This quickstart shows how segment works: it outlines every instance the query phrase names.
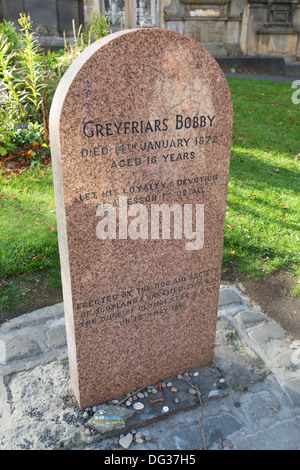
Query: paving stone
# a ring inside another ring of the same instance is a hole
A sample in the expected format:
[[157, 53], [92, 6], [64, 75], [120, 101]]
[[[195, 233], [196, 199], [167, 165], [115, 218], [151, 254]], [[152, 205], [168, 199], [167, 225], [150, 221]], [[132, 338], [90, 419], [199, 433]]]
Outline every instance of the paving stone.
[[206, 444], [209, 445], [213, 443], [218, 441], [219, 438], [224, 439], [236, 432], [243, 429], [243, 424], [239, 421], [233, 416], [229, 413], [224, 413], [218, 414], [220, 415], [210, 417], [205, 419], [205, 434]]
[[281, 353], [276, 356], [275, 361], [275, 362], [278, 367], [285, 368], [285, 369], [295, 371], [299, 369], [299, 364], [298, 364], [293, 361], [293, 357], [294, 351], [290, 349], [287, 349]]
[[51, 348], [54, 347], [61, 347], [66, 346], [67, 342], [66, 335], [66, 329], [64, 325], [58, 325], [56, 326], [51, 328], [46, 332], [47, 340], [47, 346]]
[[130, 450], [143, 450], [147, 451], [154, 450], [158, 450], [158, 445], [153, 442], [150, 442], [144, 441], [143, 444], [136, 444], [133, 440], [133, 442], [131, 445]]
[[223, 374], [227, 384], [230, 386], [238, 387], [245, 386], [263, 379], [265, 372], [261, 367], [261, 365], [258, 359], [253, 352], [253, 351], [246, 347], [244, 343], [239, 339], [237, 335], [232, 335], [232, 330], [228, 326], [228, 322], [223, 318], [218, 321], [217, 337], [216, 342], [214, 363]]
[[280, 404], [276, 398], [267, 391], [261, 391], [256, 393], [248, 393], [241, 397], [241, 408], [250, 422], [254, 422], [258, 421], [263, 418], [274, 416], [280, 409]]
[[2, 365], [6, 364], [6, 345], [4, 340], [0, 339], [0, 365]]
[[48, 320], [63, 317], [64, 315], [64, 306], [63, 302], [58, 304], [57, 304], [37, 310], [31, 313], [21, 315], [1, 325], [0, 329], [1, 333], [22, 328], [27, 326], [31, 327], [38, 324], [44, 324]]
[[243, 310], [239, 312], [238, 312], [234, 319], [237, 320], [240, 325], [246, 328], [247, 328], [264, 321], [267, 321], [268, 319], [267, 315], [259, 311], [249, 310]]
[[222, 288], [224, 289], [220, 289], [219, 300], [219, 307], [228, 305], [233, 304], [240, 304], [242, 303], [241, 298], [236, 292], [229, 288]]
[[265, 429], [258, 431], [253, 434], [248, 435], [234, 439], [233, 443], [236, 450], [300, 450], [300, 429], [299, 422], [293, 420], [282, 422], [278, 422], [267, 429]]
[[271, 322], [267, 324], [256, 328], [248, 332], [250, 338], [254, 341], [259, 345], [262, 346], [266, 344], [269, 341], [273, 339], [281, 339], [285, 337], [286, 333], [284, 329], [280, 327], [281, 326], [277, 323], [275, 322]]
[[159, 441], [159, 448], [165, 450], [190, 450], [203, 449], [203, 444], [201, 434], [201, 430], [199, 425], [195, 425], [186, 429], [182, 429], [176, 430], [167, 435]]
[[297, 379], [291, 379], [284, 382], [283, 388], [291, 400], [294, 406], [300, 406], [300, 378], [295, 378]]
[[[300, 450], [300, 380], [299, 375], [300, 355], [297, 349], [290, 349], [290, 341], [283, 330], [274, 321], [259, 325], [256, 321], [266, 321], [262, 312], [243, 309], [229, 322], [222, 314], [218, 321], [217, 337], [214, 364], [200, 369], [197, 377], [192, 374], [191, 381], [198, 386], [202, 394], [205, 415], [204, 422], [206, 444], [209, 449], [224, 449], [218, 442], [218, 438], [232, 442], [234, 450]], [[35, 312], [8, 322], [0, 327], [0, 360], [3, 364], [0, 380], [0, 432], [2, 449], [54, 449], [58, 447], [103, 450], [114, 450], [118, 444], [118, 439], [99, 439], [99, 434], [83, 437], [88, 422], [69, 393], [69, 366], [67, 361], [46, 361], [50, 349], [56, 357], [65, 339], [63, 332], [64, 322], [62, 303], [55, 312], [55, 306]], [[129, 420], [133, 422], [117, 433], [126, 433], [133, 427], [135, 416], [139, 413], [136, 430], [142, 425], [143, 438], [151, 430], [152, 442], [130, 443], [130, 450], [195, 450], [203, 448], [201, 428], [198, 422], [202, 414], [197, 397], [193, 398], [188, 392], [189, 385], [181, 380], [172, 377], [172, 382], [180, 394], [180, 409], [174, 403], [174, 394], [167, 388], [172, 400], [169, 404], [171, 413], [162, 415], [159, 404], [150, 406], [144, 398], [145, 408]], [[259, 357], [263, 347], [263, 360], [274, 373], [265, 378], [266, 368], [262, 369], [255, 352]], [[226, 379], [228, 396], [222, 395], [223, 391], [215, 390], [222, 376]], [[239, 325], [238, 332], [245, 330], [241, 340], [238, 334], [232, 334], [234, 322]], [[219, 396], [206, 399], [210, 391], [217, 391]], [[240, 391], [233, 394], [236, 386], [243, 386], [247, 393]], [[188, 411], [190, 405], [197, 408]], [[159, 407], [157, 413], [152, 406]]]
[[[176, 430], [173, 431], [160, 440], [159, 445], [161, 449], [170, 450], [192, 450], [203, 449], [202, 433], [200, 425], [195, 425], [190, 427]], [[216, 442], [219, 438], [223, 439], [240, 430], [243, 428], [243, 424], [238, 421], [235, 417], [228, 413], [222, 413], [217, 416], [204, 418], [204, 424], [206, 447]]]
[[261, 346], [257, 344], [258, 348], [262, 347], [264, 352], [264, 356], [269, 368], [272, 370], [279, 367], [276, 361], [276, 359], [279, 355], [283, 354], [288, 350], [290, 350], [289, 346], [290, 342], [287, 338], [283, 338], [281, 339], [274, 339], [270, 340]]
[[15, 360], [19, 360], [30, 357], [35, 356], [42, 353], [40, 346], [34, 341], [30, 338], [26, 337], [21, 337], [12, 338], [12, 339], [7, 342], [6, 347], [6, 361], [7, 363], [11, 362]]

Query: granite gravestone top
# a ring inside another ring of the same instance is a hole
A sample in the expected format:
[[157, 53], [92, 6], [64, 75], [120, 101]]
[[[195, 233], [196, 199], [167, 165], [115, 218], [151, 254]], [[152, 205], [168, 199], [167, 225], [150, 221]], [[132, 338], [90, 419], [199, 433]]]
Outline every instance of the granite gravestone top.
[[81, 407], [99, 404], [145, 386], [164, 380], [184, 370], [191, 370], [212, 362], [216, 328], [231, 143], [232, 115], [231, 95], [225, 78], [217, 63], [204, 48], [189, 38], [173, 31], [158, 29], [140, 29], [115, 33], [94, 43], [79, 56], [63, 77], [54, 97], [50, 118], [50, 133], [59, 242], [70, 367], [71, 385]]

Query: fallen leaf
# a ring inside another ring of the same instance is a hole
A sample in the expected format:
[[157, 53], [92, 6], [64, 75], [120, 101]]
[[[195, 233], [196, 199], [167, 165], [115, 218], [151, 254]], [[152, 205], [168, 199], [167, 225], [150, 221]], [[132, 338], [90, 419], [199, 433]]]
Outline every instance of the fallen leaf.
[[31, 260], [36, 261], [41, 261], [42, 259], [40, 255], [36, 256]]
[[53, 227], [48, 226], [47, 228], [53, 232], [56, 230], [56, 229], [57, 228]]

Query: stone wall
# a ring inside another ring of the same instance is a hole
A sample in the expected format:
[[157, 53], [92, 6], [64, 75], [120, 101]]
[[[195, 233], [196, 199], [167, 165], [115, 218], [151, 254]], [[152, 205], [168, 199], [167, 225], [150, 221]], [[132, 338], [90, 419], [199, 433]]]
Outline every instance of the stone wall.
[[[194, 39], [201, 44], [212, 54], [217, 57], [248, 55], [253, 56], [270, 56], [283, 57], [290, 59], [300, 55], [300, 0], [276, 0], [272, 1], [264, 0], [101, 0], [100, 10], [111, 20], [112, 31], [125, 27], [133, 28], [140, 25], [142, 21], [147, 21], [156, 26], [180, 32]], [[95, 0], [84, 0], [84, 3], [100, 4]]]
[[240, 44], [242, 17], [244, 6], [244, 0], [171, 0], [170, 5], [165, 8], [164, 21], [167, 29], [174, 29], [185, 34], [199, 42], [205, 47], [214, 55], [220, 57], [230, 54], [241, 54]]
[[21, 11], [29, 12], [34, 22], [34, 26], [43, 41], [52, 38], [58, 43], [62, 42], [63, 31], [66, 31], [67, 36], [72, 37], [72, 18], [77, 24], [90, 22], [94, 12], [98, 13], [102, 12], [110, 21], [110, 30], [115, 31], [122, 29], [139, 27], [144, 20], [156, 26], [180, 32], [194, 39], [204, 46], [208, 51], [216, 57], [237, 56], [256, 56], [283, 57], [288, 60], [293, 60], [300, 55], [300, 0], [115, 0], [42, 0], [38, 2], [34, 0], [0, 0], [0, 17], [18, 24], [18, 18]]
[[241, 48], [243, 53], [249, 55], [258, 55], [279, 56], [287, 58], [300, 55], [300, 43], [299, 39], [300, 23], [300, 4], [299, 0], [292, 0], [272, 2], [248, 0], [244, 13], [241, 41]]
[[272, 56], [291, 58], [300, 55], [300, 42], [299, 38], [300, 24], [300, 0], [279, 0], [273, 1], [259, 0], [172, 0], [170, 4], [164, 8], [164, 24], [167, 29], [173, 29], [191, 37], [206, 47], [213, 55], [220, 57], [229, 55]]

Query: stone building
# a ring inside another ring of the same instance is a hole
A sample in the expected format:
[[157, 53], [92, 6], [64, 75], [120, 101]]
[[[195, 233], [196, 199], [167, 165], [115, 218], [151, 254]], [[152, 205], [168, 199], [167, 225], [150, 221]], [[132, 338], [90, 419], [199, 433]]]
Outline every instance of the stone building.
[[296, 61], [300, 54], [300, 0], [0, 0], [0, 17], [10, 20], [16, 24], [20, 12], [24, 11], [30, 14], [37, 32], [44, 42], [58, 45], [62, 43], [63, 31], [66, 31], [67, 36], [72, 36], [72, 18], [77, 24], [84, 24], [90, 21], [94, 12], [101, 12], [110, 19], [112, 32], [120, 29], [139, 27], [142, 22], [148, 22], [158, 27], [170, 29], [180, 32], [196, 40], [218, 58], [233, 56], [272, 57], [283, 58], [287, 61]]

